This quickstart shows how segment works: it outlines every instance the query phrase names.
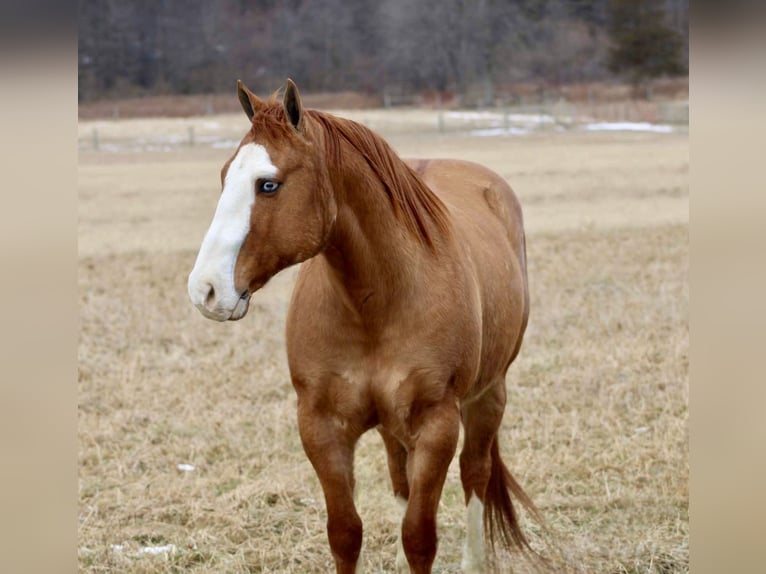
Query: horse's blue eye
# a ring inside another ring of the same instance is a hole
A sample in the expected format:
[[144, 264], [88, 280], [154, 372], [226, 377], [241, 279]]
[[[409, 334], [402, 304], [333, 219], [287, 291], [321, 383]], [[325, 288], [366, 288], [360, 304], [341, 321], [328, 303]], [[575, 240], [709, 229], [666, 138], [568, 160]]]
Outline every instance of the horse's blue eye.
[[276, 192], [280, 188], [280, 183], [276, 181], [270, 180], [261, 180], [258, 184], [258, 190], [259, 192], [268, 194]]

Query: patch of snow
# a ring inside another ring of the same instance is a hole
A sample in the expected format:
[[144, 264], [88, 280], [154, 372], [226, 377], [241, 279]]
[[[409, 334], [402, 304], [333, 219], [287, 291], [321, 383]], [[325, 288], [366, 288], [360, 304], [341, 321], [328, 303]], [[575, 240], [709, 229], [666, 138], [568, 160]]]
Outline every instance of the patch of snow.
[[153, 151], [168, 152], [173, 151], [178, 148], [176, 148], [170, 145], [147, 145], [142, 147], [143, 151]]
[[505, 122], [528, 125], [547, 124], [554, 123], [554, 117], [548, 114], [534, 113], [514, 113], [490, 112], [447, 112], [444, 116], [448, 119], [471, 120], [490, 120], [493, 125], [501, 125]]
[[674, 131], [674, 127], [667, 125], [653, 124], [646, 122], [602, 122], [587, 124], [583, 126], [585, 130], [590, 131], [639, 131], [661, 133], [670, 133]]
[[195, 470], [195, 466], [191, 464], [183, 463], [181, 463], [177, 465], [177, 469], [180, 471], [187, 472], [191, 472]]
[[528, 129], [510, 127], [508, 128], [491, 128], [471, 131], [469, 135], [482, 137], [495, 136], [520, 135], [526, 135], [530, 133]]
[[124, 546], [123, 545], [113, 544], [109, 547], [115, 552], [120, 553], [124, 550]]
[[151, 546], [143, 547], [138, 550], [138, 554], [145, 554], [156, 555], [165, 553], [170, 552], [174, 552], [176, 548], [174, 544], [170, 544], [162, 546]]

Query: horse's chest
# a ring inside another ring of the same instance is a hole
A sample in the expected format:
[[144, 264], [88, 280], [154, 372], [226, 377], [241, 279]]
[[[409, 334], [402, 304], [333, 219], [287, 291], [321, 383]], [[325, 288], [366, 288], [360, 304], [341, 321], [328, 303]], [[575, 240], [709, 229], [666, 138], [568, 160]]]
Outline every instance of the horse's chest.
[[431, 365], [427, 368], [423, 366], [406, 362], [387, 361], [383, 363], [368, 359], [355, 364], [350, 364], [342, 371], [341, 376], [348, 392], [348, 398], [355, 402], [367, 412], [374, 412], [374, 416], [370, 420], [387, 428], [389, 432], [406, 443], [410, 434], [413, 413], [418, 412], [422, 406], [439, 402], [443, 399], [448, 388], [453, 383], [448, 369]]

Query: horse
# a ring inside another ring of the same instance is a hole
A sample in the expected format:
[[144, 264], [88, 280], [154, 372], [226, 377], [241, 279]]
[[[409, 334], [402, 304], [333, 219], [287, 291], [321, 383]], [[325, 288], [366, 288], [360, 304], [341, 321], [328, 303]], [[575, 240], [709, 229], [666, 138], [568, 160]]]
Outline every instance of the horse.
[[539, 512], [502, 461], [497, 438], [506, 403], [505, 373], [519, 352], [530, 313], [525, 238], [520, 202], [504, 179], [483, 166], [465, 161], [438, 159], [402, 160], [382, 137], [358, 123], [304, 107], [296, 84], [288, 78], [285, 88], [262, 100], [238, 80], [238, 98], [251, 126], [221, 171], [222, 194], [188, 280], [188, 297], [204, 316], [217, 321], [238, 320], [246, 316], [251, 296], [279, 271], [301, 262], [286, 320], [286, 344], [290, 376], [297, 395], [297, 423], [303, 448], [319, 479], [326, 502], [328, 540], [337, 573], [360, 572], [363, 525], [354, 505], [354, 447], [362, 434], [375, 427], [385, 447], [392, 488], [404, 511], [397, 543], [397, 571], [430, 573], [437, 549], [437, 509], [449, 465], [456, 452], [461, 423], [465, 434], [459, 462], [468, 517], [461, 566], [465, 572], [483, 572], [497, 541], [510, 549], [532, 550], [519, 522], [515, 498], [538, 520]]

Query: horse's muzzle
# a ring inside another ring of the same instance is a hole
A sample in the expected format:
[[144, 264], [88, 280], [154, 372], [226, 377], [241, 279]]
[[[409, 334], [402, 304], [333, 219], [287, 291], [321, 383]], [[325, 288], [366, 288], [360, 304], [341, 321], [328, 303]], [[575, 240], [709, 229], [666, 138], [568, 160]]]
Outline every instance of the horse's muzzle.
[[216, 299], [214, 290], [211, 286], [208, 295], [204, 297], [192, 297], [192, 301], [197, 309], [208, 319], [224, 322], [225, 321], [234, 321], [243, 318], [247, 313], [249, 307], [250, 295], [250, 291], [244, 291], [232, 306], [231, 302], [227, 303]]
[[250, 294], [248, 291], [242, 292], [242, 294], [230, 316], [228, 320], [234, 321], [242, 318], [246, 315], [249, 308]]

